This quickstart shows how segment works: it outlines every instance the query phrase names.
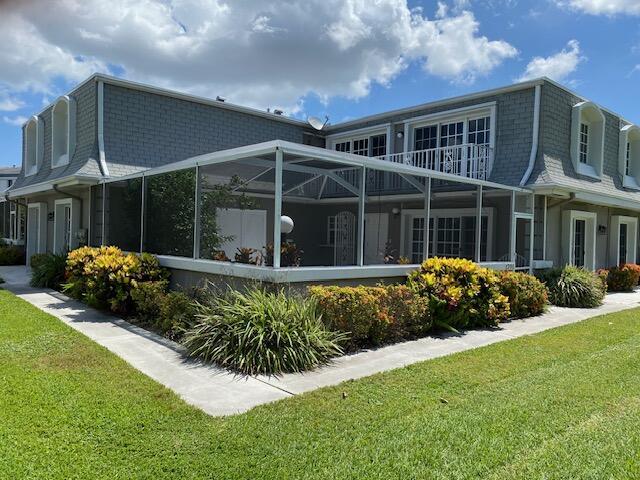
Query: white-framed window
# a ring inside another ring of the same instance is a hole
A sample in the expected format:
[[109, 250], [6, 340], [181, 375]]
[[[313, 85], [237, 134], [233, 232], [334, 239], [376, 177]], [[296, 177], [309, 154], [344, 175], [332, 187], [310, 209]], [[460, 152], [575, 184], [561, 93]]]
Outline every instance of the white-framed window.
[[381, 157], [390, 153], [389, 148], [391, 144], [391, 128], [390, 124], [385, 124], [332, 135], [327, 136], [327, 148], [338, 151], [373, 157]]
[[594, 103], [585, 101], [577, 104], [573, 107], [572, 113], [571, 136], [571, 157], [576, 173], [598, 179], [600, 179], [602, 173], [604, 153], [605, 127], [605, 116], [598, 106]]
[[347, 153], [351, 152], [351, 140], [347, 141], [338, 142], [334, 145], [334, 149], [337, 151], [342, 152], [347, 152]]
[[352, 142], [352, 153], [358, 155], [366, 156], [370, 156], [369, 153], [369, 139], [367, 136], [366, 138], [354, 139]]
[[638, 218], [634, 217], [618, 215], [612, 215], [610, 222], [610, 237], [609, 263], [613, 265], [619, 265], [629, 263], [636, 263], [637, 255]]
[[52, 135], [51, 156], [52, 168], [54, 168], [68, 164], [75, 148], [75, 103], [73, 99], [67, 96], [63, 96], [58, 99], [52, 110]]
[[618, 169], [623, 181], [623, 187], [636, 190], [640, 190], [640, 127], [633, 125], [626, 125], [620, 130], [619, 149], [619, 154]]
[[597, 214], [593, 212], [573, 210], [564, 210], [563, 215], [562, 230], [563, 262], [590, 270], [594, 270], [596, 266], [595, 258], [596, 244]]
[[327, 217], [326, 240], [326, 244], [331, 246], [335, 245], [336, 229], [336, 215], [331, 215]]
[[34, 116], [26, 123], [24, 130], [25, 140], [24, 163], [24, 175], [29, 176], [35, 174], [38, 170], [41, 163], [43, 140], [43, 131], [42, 121], [38, 116]]
[[[459, 209], [435, 209], [430, 211], [429, 226], [429, 256], [469, 258], [474, 260], [475, 254], [475, 237], [476, 211], [472, 208], [461, 208]], [[424, 253], [424, 211], [408, 209], [403, 211], [401, 231], [404, 238], [401, 242], [401, 254], [410, 258], [412, 263], [421, 263]], [[488, 248], [490, 244], [493, 225], [494, 209], [490, 207], [482, 209], [481, 236], [481, 261], [486, 261], [489, 256]]]
[[370, 137], [371, 149], [371, 157], [379, 157], [383, 156], [387, 154], [387, 138], [386, 134], [380, 134], [382, 135], [377, 135]]

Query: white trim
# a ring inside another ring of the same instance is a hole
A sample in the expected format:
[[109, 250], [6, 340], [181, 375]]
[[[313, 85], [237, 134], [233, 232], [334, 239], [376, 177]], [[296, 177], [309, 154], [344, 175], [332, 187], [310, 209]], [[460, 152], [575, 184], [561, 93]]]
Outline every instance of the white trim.
[[387, 132], [391, 125], [389, 122], [381, 124], [337, 133], [329, 134], [325, 137], [327, 141], [327, 145], [331, 145], [332, 148], [338, 143], [348, 139], [366, 137], [375, 136]]
[[72, 176], [61, 177], [57, 179], [53, 179], [19, 188], [10, 190], [7, 192], [7, 196], [11, 199], [51, 190], [53, 189], [53, 185], [63, 186], [84, 185], [94, 185], [99, 183], [100, 178], [91, 176], [71, 175]]
[[106, 159], [104, 140], [104, 83], [98, 80], [97, 87], [97, 132], [99, 155], [99, 164], [103, 175], [106, 177], [110, 176]]
[[[537, 156], [539, 138], [540, 116], [541, 92], [541, 86], [537, 84], [535, 88], [534, 101], [533, 125], [532, 144], [528, 166], [519, 184], [520, 186], [524, 186], [528, 181], [533, 170]], [[492, 127], [491, 132], [493, 133], [494, 129]]]
[[[71, 97], [65, 95], [60, 97], [53, 105], [51, 113], [51, 167], [52, 169], [68, 165], [75, 149], [76, 131], [75, 125], [76, 109], [75, 100]], [[66, 131], [66, 152], [60, 152], [56, 150], [56, 136], [59, 135], [58, 130], [60, 127], [56, 122], [56, 110], [63, 104], [66, 109], [66, 123], [63, 127]]]
[[618, 265], [620, 253], [620, 224], [627, 224], [627, 235], [626, 256], [625, 263], [636, 263], [637, 257], [638, 218], [634, 217], [618, 215], [612, 215], [610, 226], [611, 232], [609, 236], [610, 244], [610, 254], [609, 263], [612, 265]]
[[[40, 117], [34, 115], [26, 122], [23, 130], [25, 137], [25, 152], [23, 161], [25, 177], [32, 176], [38, 172], [42, 161], [44, 141], [43, 122]], [[28, 134], [31, 127], [35, 129], [35, 133]], [[34, 154], [31, 162], [29, 158], [32, 149]], [[35, 139], [30, 138], [32, 134], [35, 135]], [[31, 143], [34, 143], [33, 147], [29, 147]]]
[[597, 213], [593, 212], [576, 210], [565, 210], [562, 214], [562, 229], [563, 261], [567, 264], [575, 265], [574, 250], [574, 244], [575, 236], [574, 229], [576, 220], [583, 220], [586, 222], [585, 227], [585, 263], [584, 268], [588, 270], [595, 270], [596, 266], [597, 234]]
[[[278, 283], [291, 283], [329, 281], [334, 280], [377, 279], [399, 277], [403, 277], [419, 267], [419, 264], [403, 265], [378, 265], [356, 266], [322, 267], [285, 267], [277, 269], [266, 267], [199, 259], [161, 255], [156, 256], [163, 267], [207, 274], [229, 276]], [[513, 264], [509, 262], [483, 262], [481, 266], [498, 270], [506, 270], [513, 269]]]
[[[634, 190], [640, 190], [640, 127], [633, 125], [626, 125], [620, 129], [619, 138], [618, 170], [623, 182], [623, 187]], [[630, 144], [630, 175], [626, 175], [626, 157], [628, 144]], [[636, 138], [630, 139], [631, 136]]]
[[[80, 228], [79, 207], [79, 200], [69, 197], [68, 198], [58, 199], [54, 201], [54, 219], [53, 252], [56, 253], [60, 253], [67, 250], [63, 247], [68, 247], [69, 251], [72, 250], [78, 246], [77, 234]], [[59, 230], [65, 226], [59, 224], [60, 221], [57, 208], [61, 206], [70, 206], [70, 216], [71, 228], [69, 234], [69, 245], [61, 245], [60, 232], [64, 232], [64, 230]]]
[[[601, 109], [593, 102], [584, 101], [574, 105], [572, 109], [571, 132], [571, 144], [570, 153], [574, 168], [577, 174], [600, 180], [602, 176], [604, 160], [604, 151], [606, 124], [606, 119]], [[589, 125], [587, 163], [580, 162], [580, 147], [581, 125], [584, 124]], [[585, 119], [583, 116], [589, 112], [598, 118], [597, 120], [589, 119]]]

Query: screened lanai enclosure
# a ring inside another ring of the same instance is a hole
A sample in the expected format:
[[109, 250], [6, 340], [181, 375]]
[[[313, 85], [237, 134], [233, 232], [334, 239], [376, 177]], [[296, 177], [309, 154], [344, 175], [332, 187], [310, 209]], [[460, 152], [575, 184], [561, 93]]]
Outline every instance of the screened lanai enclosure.
[[467, 258], [497, 268], [529, 268], [542, 242], [533, 222], [537, 199], [527, 190], [498, 185], [469, 175], [465, 176], [414, 164], [401, 155], [373, 158], [280, 141], [275, 141], [204, 155], [92, 187], [92, 245], [115, 245], [127, 251], [156, 253], [165, 266], [198, 272], [279, 281], [305, 281], [399, 276], [431, 256]]

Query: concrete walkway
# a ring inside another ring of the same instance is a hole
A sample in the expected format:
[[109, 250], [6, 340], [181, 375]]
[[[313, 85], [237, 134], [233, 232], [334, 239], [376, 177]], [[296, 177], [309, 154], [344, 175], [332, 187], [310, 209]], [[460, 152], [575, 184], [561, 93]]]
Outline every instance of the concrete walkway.
[[447, 334], [425, 338], [338, 358], [332, 364], [304, 374], [288, 374], [278, 377], [240, 377], [215, 367], [185, 359], [182, 348], [177, 344], [118, 318], [96, 311], [53, 290], [35, 289], [28, 286], [29, 275], [26, 267], [0, 267], [0, 276], [7, 282], [3, 286], [25, 300], [59, 319], [111, 351], [145, 374], [174, 391], [188, 403], [200, 408], [208, 414], [217, 416], [241, 413], [255, 406], [301, 393], [405, 366], [414, 363], [535, 333], [600, 315], [640, 306], [640, 292], [609, 294], [601, 307], [594, 309], [571, 309], [552, 307], [542, 316], [508, 322], [493, 330], [472, 330], [459, 335]]

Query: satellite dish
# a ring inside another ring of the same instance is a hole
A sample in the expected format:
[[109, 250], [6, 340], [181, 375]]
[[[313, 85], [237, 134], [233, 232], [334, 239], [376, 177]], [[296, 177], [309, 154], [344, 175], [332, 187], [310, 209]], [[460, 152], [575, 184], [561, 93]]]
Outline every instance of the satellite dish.
[[323, 129], [326, 125], [328, 122], [328, 116], [325, 116], [325, 120], [324, 122], [320, 119], [316, 117], [312, 116], [309, 116], [307, 121], [313, 128], [319, 131]]

